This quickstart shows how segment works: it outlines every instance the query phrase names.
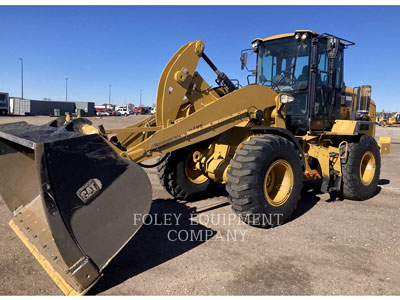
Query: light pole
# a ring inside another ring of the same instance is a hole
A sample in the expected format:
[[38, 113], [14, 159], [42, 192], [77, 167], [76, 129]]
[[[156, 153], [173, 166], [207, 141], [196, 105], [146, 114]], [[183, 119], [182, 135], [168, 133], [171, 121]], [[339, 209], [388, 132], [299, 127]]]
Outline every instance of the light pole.
[[110, 83], [109, 88], [109, 107], [111, 103], [111, 86], [112, 86]]
[[66, 84], [66, 95], [65, 98], [67, 102], [68, 100], [68, 79], [70, 78], [65, 78]]
[[23, 58], [19, 58], [19, 59], [21, 62], [21, 97], [23, 101], [24, 98], [24, 94], [23, 79]]

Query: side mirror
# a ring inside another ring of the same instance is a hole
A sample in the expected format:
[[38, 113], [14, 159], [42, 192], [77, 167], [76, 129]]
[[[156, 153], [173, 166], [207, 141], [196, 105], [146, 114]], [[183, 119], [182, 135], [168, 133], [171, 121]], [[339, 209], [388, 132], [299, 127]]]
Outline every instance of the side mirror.
[[248, 54], [247, 52], [242, 52], [240, 59], [241, 63], [241, 70], [243, 70], [246, 66]]
[[329, 59], [335, 59], [337, 55], [339, 49], [339, 45], [340, 41], [339, 38], [333, 37], [334, 38], [329, 38], [327, 42], [327, 55]]

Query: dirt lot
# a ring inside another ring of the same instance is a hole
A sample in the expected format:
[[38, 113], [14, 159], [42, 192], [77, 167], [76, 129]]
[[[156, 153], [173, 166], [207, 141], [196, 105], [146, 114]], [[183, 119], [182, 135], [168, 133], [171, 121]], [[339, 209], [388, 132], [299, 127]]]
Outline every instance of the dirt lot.
[[[377, 128], [377, 136], [392, 136], [391, 154], [382, 157], [382, 168], [379, 189], [375, 198], [360, 202], [347, 200], [328, 202], [328, 195], [321, 194], [317, 183], [306, 184], [299, 207], [291, 221], [282, 226], [268, 230], [253, 228], [239, 222], [232, 214], [223, 189], [218, 197], [191, 203], [173, 201], [160, 185], [155, 170], [151, 168], [148, 172], [153, 185], [153, 203], [151, 213], [155, 216], [165, 213], [175, 213], [180, 216], [179, 223], [170, 226], [146, 225], [139, 232], [106, 269], [104, 276], [89, 293], [93, 294], [116, 295], [360, 295], [400, 295], [400, 223], [399, 219], [400, 197], [400, 177], [397, 172], [400, 165], [400, 128]], [[62, 294], [7, 224], [11, 216], [4, 202], [0, 202], [0, 276], [3, 280], [0, 289], [0, 295], [59, 295]], [[102, 124], [107, 128], [114, 128], [133, 123], [141, 117], [117, 117], [92, 118], [95, 125]], [[30, 123], [43, 124], [51, 119], [47, 117], [0, 117], [0, 123], [24, 120]], [[181, 235], [182, 241], [169, 241], [168, 237], [173, 238], [188, 231], [200, 236], [196, 241], [185, 240], [186, 235]]]

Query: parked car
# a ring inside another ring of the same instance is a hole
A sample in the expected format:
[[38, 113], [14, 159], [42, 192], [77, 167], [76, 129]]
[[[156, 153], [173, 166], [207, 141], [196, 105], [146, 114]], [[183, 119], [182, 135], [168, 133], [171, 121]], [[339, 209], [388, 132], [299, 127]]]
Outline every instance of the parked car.
[[103, 116], [107, 115], [106, 110], [105, 108], [96, 108], [96, 115], [99, 116]]
[[142, 114], [146, 114], [150, 113], [150, 111], [149, 107], [143, 106], [138, 106], [140, 107], [136, 107], [134, 110], [134, 113], [137, 115]]
[[127, 107], [119, 107], [117, 111], [117, 112], [121, 113], [119, 114], [122, 115], [126, 116], [130, 114], [130, 112]]
[[106, 115], [109, 116], [116, 116], [117, 115], [116, 111], [115, 111], [111, 109], [106, 109]]

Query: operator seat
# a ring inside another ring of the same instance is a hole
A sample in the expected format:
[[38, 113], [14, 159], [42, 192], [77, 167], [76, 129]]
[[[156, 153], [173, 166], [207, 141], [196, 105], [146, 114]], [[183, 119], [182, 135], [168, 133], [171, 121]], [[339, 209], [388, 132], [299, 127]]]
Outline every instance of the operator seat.
[[297, 79], [295, 83], [294, 88], [297, 90], [305, 89], [308, 87], [309, 73], [309, 66], [307, 65], [303, 67], [302, 72]]

